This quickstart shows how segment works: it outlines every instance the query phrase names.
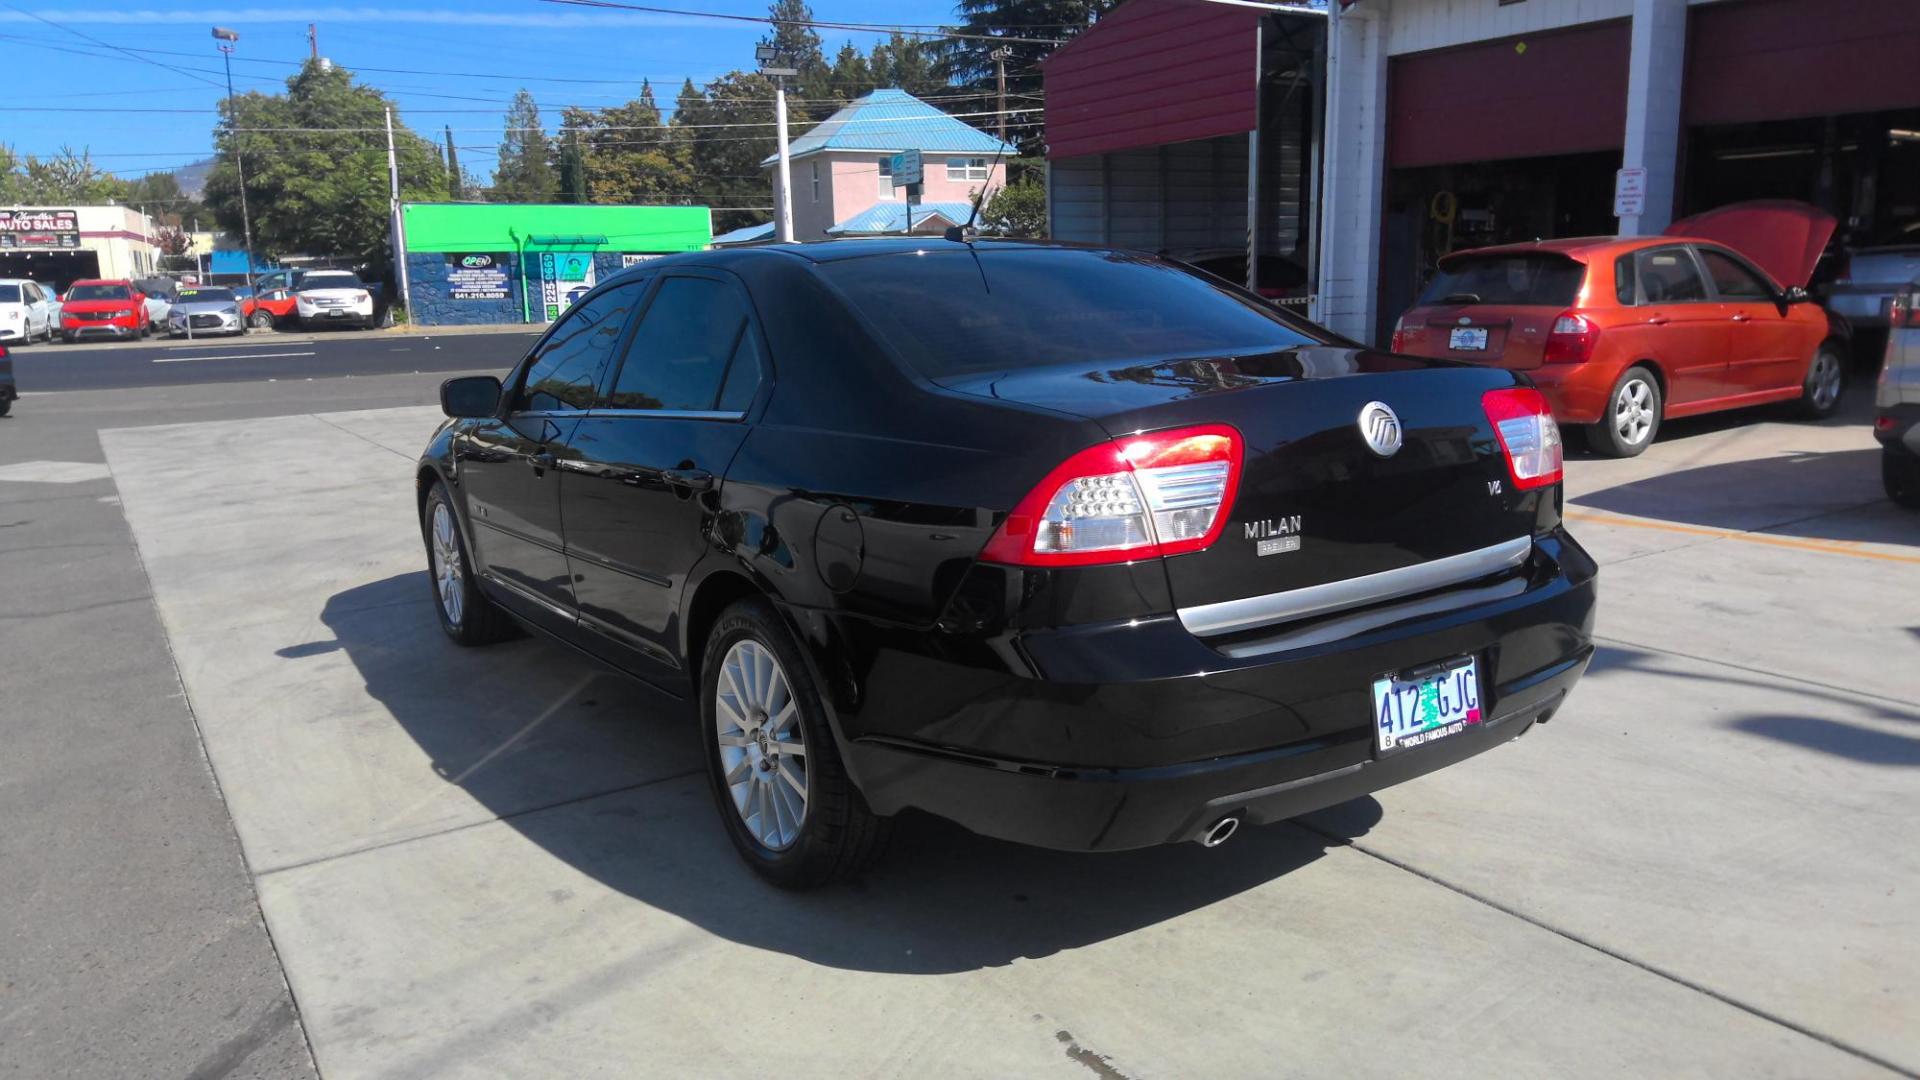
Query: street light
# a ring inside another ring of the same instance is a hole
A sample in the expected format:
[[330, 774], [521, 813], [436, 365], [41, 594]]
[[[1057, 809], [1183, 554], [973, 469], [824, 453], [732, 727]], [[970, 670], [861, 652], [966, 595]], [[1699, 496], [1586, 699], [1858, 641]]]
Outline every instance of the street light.
[[233, 139], [235, 161], [243, 220], [243, 239], [245, 263], [244, 276], [247, 290], [251, 294], [254, 288], [250, 218], [247, 201], [243, 158], [238, 137], [236, 104], [231, 74], [231, 56], [239, 37], [236, 31], [216, 26], [211, 29], [212, 37], [219, 43], [217, 47], [222, 52], [227, 81], [229, 134]]
[[756, 58], [761, 73], [772, 78], [776, 86], [776, 115], [778, 156], [779, 196], [776, 202], [776, 219], [777, 237], [780, 242], [789, 243], [794, 241], [790, 162], [784, 78], [797, 75], [797, 69], [791, 56], [770, 45], [761, 45], [756, 48]]

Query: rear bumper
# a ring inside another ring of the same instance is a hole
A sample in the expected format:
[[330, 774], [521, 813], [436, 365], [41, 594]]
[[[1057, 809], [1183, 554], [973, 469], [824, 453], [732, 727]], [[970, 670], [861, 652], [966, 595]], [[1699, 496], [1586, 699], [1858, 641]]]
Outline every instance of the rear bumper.
[[[1522, 592], [1447, 612], [1377, 627], [1343, 639], [1237, 660], [1195, 638], [1171, 619], [1127, 630], [1159, 639], [1128, 649], [1130, 672], [1119, 675], [1100, 631], [1023, 644], [1049, 678], [1011, 686], [1003, 679], [983, 679], [981, 692], [925, 722], [923, 732], [966, 733], [946, 743], [874, 732], [852, 738], [843, 746], [849, 769], [874, 811], [885, 815], [916, 807], [985, 835], [1062, 850], [1119, 850], [1193, 839], [1225, 815], [1257, 824], [1292, 817], [1421, 776], [1509, 741], [1557, 711], [1591, 660], [1596, 568], [1584, 551], [1563, 535], [1542, 542]], [[1369, 687], [1382, 674], [1466, 654], [1481, 664], [1486, 721], [1425, 745], [1380, 755], [1375, 748]], [[1224, 733], [1244, 743], [1265, 733], [1264, 745], [1196, 758], [1190, 751]], [[944, 696], [921, 657], [922, 710]], [[1023, 744], [1054, 749], [1046, 756], [1005, 753]], [[874, 671], [868, 684], [883, 692], [890, 673]]]
[[1543, 393], [1557, 421], [1563, 425], [1580, 425], [1596, 423], [1603, 418], [1619, 372], [1611, 364], [1590, 362], [1585, 363], [1543, 365], [1524, 372]]
[[1899, 403], [1879, 409], [1874, 428], [1875, 437], [1887, 450], [1920, 456], [1920, 404], [1910, 403]]
[[1873, 328], [1886, 328], [1889, 324], [1889, 309], [1892, 296], [1898, 287], [1894, 285], [1842, 286], [1831, 290], [1825, 300], [1825, 305], [1831, 312], [1843, 316], [1856, 327]]

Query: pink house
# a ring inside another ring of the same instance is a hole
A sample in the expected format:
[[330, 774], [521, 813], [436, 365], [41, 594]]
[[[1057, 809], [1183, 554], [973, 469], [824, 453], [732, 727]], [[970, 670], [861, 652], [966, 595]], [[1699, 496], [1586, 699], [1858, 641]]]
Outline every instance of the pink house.
[[[924, 170], [922, 201], [912, 212], [912, 232], [937, 232], [967, 219], [973, 198], [1005, 185], [1005, 162], [1017, 149], [900, 90], [881, 89], [857, 99], [790, 144], [795, 239], [803, 242], [837, 236], [901, 233], [907, 230], [906, 191], [891, 181], [890, 158], [895, 153], [915, 148], [923, 152]], [[778, 199], [777, 157], [769, 157], [763, 163]]]

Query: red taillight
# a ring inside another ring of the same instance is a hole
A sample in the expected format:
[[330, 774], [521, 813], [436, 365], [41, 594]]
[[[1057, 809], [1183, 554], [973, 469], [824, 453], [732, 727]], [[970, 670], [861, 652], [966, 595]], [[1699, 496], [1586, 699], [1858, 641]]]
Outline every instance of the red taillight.
[[1390, 342], [1390, 351], [1394, 353], [1401, 353], [1405, 351], [1407, 335], [1404, 323], [1404, 316], [1395, 323]]
[[1920, 291], [1903, 291], [1895, 294], [1893, 301], [1890, 321], [1892, 326], [1897, 328], [1920, 327]]
[[1581, 363], [1590, 359], [1600, 334], [1600, 329], [1590, 318], [1569, 312], [1562, 314], [1555, 319], [1545, 343], [1542, 359], [1542, 363]]
[[1490, 391], [1483, 395], [1483, 409], [1492, 423], [1505, 455], [1510, 475], [1517, 489], [1523, 490], [1543, 487], [1559, 482], [1563, 476], [1563, 450], [1560, 432], [1543, 395], [1537, 390], [1529, 388], [1512, 388]]
[[1242, 465], [1243, 441], [1236, 429], [1225, 425], [1202, 425], [1125, 437], [1080, 451], [1049, 473], [1013, 510], [985, 546], [980, 558], [992, 562], [1032, 566], [1070, 566], [1120, 562], [1203, 550], [1221, 534], [1236, 491]]

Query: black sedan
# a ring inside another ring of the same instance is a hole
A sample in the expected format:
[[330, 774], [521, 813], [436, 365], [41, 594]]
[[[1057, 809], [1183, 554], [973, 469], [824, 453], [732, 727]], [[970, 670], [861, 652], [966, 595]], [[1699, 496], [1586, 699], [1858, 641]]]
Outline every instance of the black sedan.
[[992, 836], [1061, 849], [1114, 850], [1189, 840], [1216, 846], [1242, 826], [1291, 817], [1435, 770], [1516, 737], [1556, 712], [1590, 660], [1596, 564], [1562, 527], [1560, 436], [1540, 395], [1512, 372], [1361, 351], [1221, 281], [1149, 255], [1038, 244], [910, 238], [710, 251], [655, 260], [602, 283], [559, 318], [509, 376], [451, 379], [441, 391], [448, 416], [418, 465], [418, 499], [438, 609], [453, 640], [476, 646], [531, 627], [696, 707], [714, 793], [730, 837], [751, 866], [781, 885], [811, 885], [855, 872], [882, 848], [893, 816], [915, 807]]

